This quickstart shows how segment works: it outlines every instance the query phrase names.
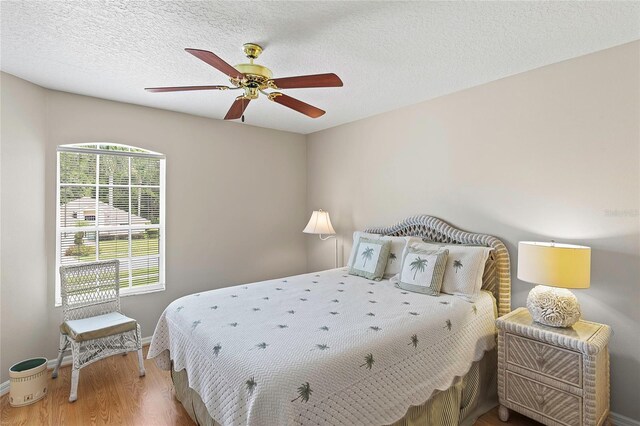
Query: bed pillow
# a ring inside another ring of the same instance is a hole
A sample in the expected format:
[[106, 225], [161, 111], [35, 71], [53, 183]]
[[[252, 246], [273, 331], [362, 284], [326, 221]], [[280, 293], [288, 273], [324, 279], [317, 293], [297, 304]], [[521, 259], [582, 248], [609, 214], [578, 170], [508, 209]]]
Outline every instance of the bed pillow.
[[350, 274], [360, 276], [374, 280], [382, 280], [391, 248], [391, 242], [387, 240], [361, 237], [355, 249], [355, 257], [349, 271]]
[[401, 271], [397, 277], [397, 286], [406, 290], [435, 296], [439, 295], [443, 280], [448, 254], [448, 250], [439, 248], [435, 250], [428, 250], [417, 247], [407, 247], [404, 251], [402, 261]]
[[474, 246], [450, 244], [428, 243], [412, 243], [409, 247], [416, 247], [427, 250], [434, 250], [439, 248], [448, 250], [448, 254], [441, 292], [458, 296], [470, 302], [474, 302], [477, 298], [480, 292], [482, 285], [482, 280], [486, 263], [492, 248], [481, 246]]
[[402, 256], [408, 239], [407, 237], [381, 236], [380, 234], [374, 234], [357, 231], [353, 233], [353, 244], [347, 265], [350, 267], [352, 266], [356, 257], [356, 251], [359, 239], [362, 237], [373, 239], [379, 239], [391, 242], [391, 247], [384, 274], [384, 278], [389, 278], [399, 273], [401, 269]]

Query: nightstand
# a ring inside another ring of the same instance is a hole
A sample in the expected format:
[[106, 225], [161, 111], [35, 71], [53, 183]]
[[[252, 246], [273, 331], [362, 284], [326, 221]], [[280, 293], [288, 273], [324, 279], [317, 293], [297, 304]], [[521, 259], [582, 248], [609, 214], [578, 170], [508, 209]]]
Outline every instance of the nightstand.
[[600, 425], [607, 422], [609, 411], [609, 360], [608, 343], [610, 335], [610, 326], [581, 320], [568, 328], [554, 328], [535, 323], [526, 308], [519, 308], [497, 319], [498, 334], [498, 372], [499, 416], [502, 421], [507, 421], [511, 409], [547, 425], [571, 426], [590, 425]]

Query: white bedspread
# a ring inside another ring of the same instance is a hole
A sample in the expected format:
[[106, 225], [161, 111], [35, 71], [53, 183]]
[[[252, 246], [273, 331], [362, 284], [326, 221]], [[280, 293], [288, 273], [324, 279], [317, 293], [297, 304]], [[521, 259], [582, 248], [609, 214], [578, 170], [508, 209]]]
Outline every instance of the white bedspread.
[[198, 392], [212, 417], [222, 425], [288, 425], [292, 424], [371, 425], [392, 423], [404, 416], [409, 406], [425, 403], [436, 389], [447, 390], [455, 377], [464, 375], [475, 361], [495, 345], [495, 300], [487, 291], [473, 304], [453, 296], [443, 295], [436, 297], [403, 291], [386, 280], [376, 282], [349, 275], [343, 268], [193, 294], [179, 299], [168, 305], [158, 322], [148, 355], [162, 368], [169, 369], [171, 359], [176, 370], [187, 369], [190, 387]]

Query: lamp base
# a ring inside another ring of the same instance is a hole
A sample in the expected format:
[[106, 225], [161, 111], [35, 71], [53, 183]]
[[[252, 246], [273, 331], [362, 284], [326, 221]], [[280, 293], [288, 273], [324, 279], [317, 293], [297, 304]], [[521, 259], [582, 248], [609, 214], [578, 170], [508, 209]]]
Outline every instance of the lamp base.
[[531, 290], [528, 295], [526, 305], [534, 321], [544, 325], [555, 327], [570, 327], [580, 319], [581, 313], [578, 300], [572, 292], [566, 289], [538, 285]]

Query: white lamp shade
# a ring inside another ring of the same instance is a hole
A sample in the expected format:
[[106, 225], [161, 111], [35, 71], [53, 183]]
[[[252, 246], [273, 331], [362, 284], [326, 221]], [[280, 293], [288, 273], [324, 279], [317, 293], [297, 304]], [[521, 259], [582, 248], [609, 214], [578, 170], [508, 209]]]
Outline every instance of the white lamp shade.
[[518, 244], [518, 262], [517, 275], [519, 279], [527, 282], [549, 286], [565, 288], [588, 288], [590, 284], [590, 257], [591, 251], [590, 247], [576, 245], [540, 242], [531, 242], [525, 241]]
[[317, 234], [332, 235], [336, 233], [332, 226], [328, 212], [321, 210], [313, 211], [311, 218], [306, 226], [302, 232], [312, 234]]

